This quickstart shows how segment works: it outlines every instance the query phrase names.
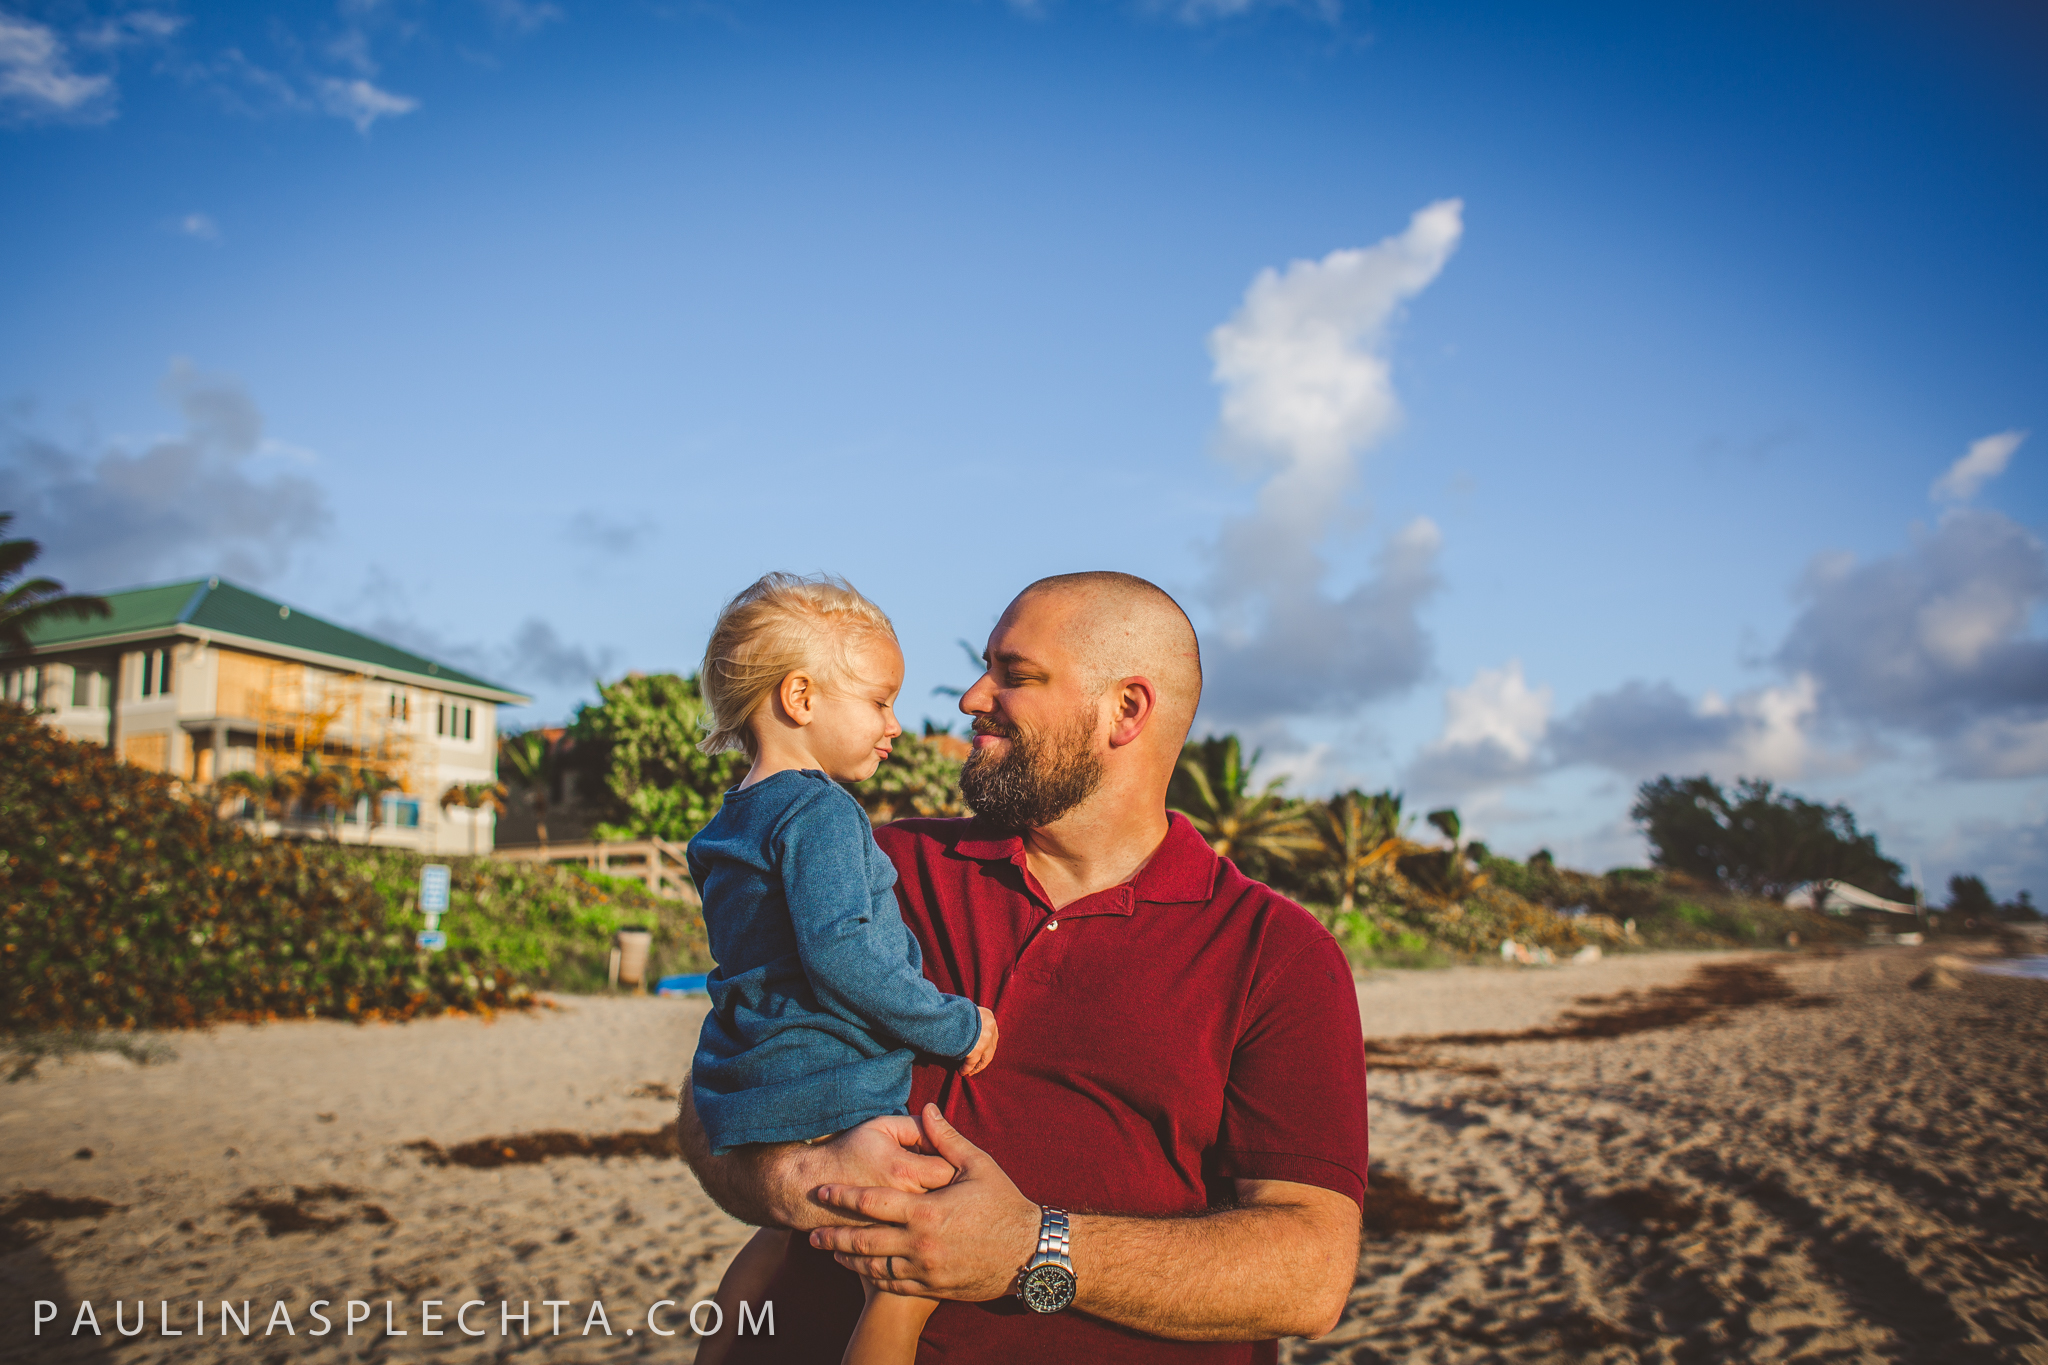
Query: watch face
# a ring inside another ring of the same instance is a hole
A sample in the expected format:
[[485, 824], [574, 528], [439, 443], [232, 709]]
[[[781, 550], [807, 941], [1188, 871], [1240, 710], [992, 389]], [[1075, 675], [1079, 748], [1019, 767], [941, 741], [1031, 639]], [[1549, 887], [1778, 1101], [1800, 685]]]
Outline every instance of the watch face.
[[1021, 1286], [1021, 1298], [1027, 1307], [1038, 1313], [1054, 1313], [1069, 1307], [1075, 1298], [1076, 1282], [1073, 1272], [1055, 1263], [1047, 1263], [1034, 1267], [1025, 1274]]

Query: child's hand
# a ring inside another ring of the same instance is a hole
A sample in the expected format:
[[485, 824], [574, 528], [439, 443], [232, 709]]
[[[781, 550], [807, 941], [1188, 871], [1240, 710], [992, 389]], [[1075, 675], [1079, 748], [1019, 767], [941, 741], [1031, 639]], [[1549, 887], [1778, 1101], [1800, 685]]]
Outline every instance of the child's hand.
[[998, 1028], [995, 1015], [987, 1007], [979, 1007], [981, 1029], [975, 1045], [962, 1064], [961, 1071], [962, 1076], [972, 1076], [985, 1068], [995, 1055], [998, 1039]]

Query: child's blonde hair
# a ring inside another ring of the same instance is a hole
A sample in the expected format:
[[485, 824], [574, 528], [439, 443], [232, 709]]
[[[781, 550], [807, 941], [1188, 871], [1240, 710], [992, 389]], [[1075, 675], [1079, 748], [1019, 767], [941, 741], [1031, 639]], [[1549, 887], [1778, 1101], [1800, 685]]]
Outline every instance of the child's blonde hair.
[[722, 608], [708, 644], [700, 672], [700, 686], [707, 705], [708, 732], [697, 747], [708, 755], [739, 747], [752, 756], [756, 744], [748, 720], [791, 672], [808, 669], [829, 679], [846, 669], [850, 650], [863, 640], [880, 638], [896, 643], [894, 627], [885, 613], [842, 578], [828, 574], [804, 576], [772, 571], [734, 597]]

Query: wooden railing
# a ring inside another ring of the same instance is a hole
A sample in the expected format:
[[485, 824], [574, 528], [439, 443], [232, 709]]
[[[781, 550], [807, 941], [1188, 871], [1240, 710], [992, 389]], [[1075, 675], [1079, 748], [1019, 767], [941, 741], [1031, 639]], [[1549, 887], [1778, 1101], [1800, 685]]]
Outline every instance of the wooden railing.
[[694, 905], [700, 903], [698, 892], [689, 877], [684, 847], [656, 838], [626, 842], [601, 841], [566, 843], [499, 845], [491, 855], [500, 860], [554, 863], [576, 863], [607, 875], [641, 880], [653, 895], [683, 900]]

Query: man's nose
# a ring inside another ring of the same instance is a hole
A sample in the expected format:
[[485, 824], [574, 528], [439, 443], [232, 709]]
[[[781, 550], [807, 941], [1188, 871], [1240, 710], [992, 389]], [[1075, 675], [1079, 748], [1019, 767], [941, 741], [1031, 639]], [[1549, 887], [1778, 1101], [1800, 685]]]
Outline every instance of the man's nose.
[[985, 672], [960, 696], [958, 707], [963, 713], [972, 716], [987, 714], [994, 709], [995, 688], [989, 673]]

